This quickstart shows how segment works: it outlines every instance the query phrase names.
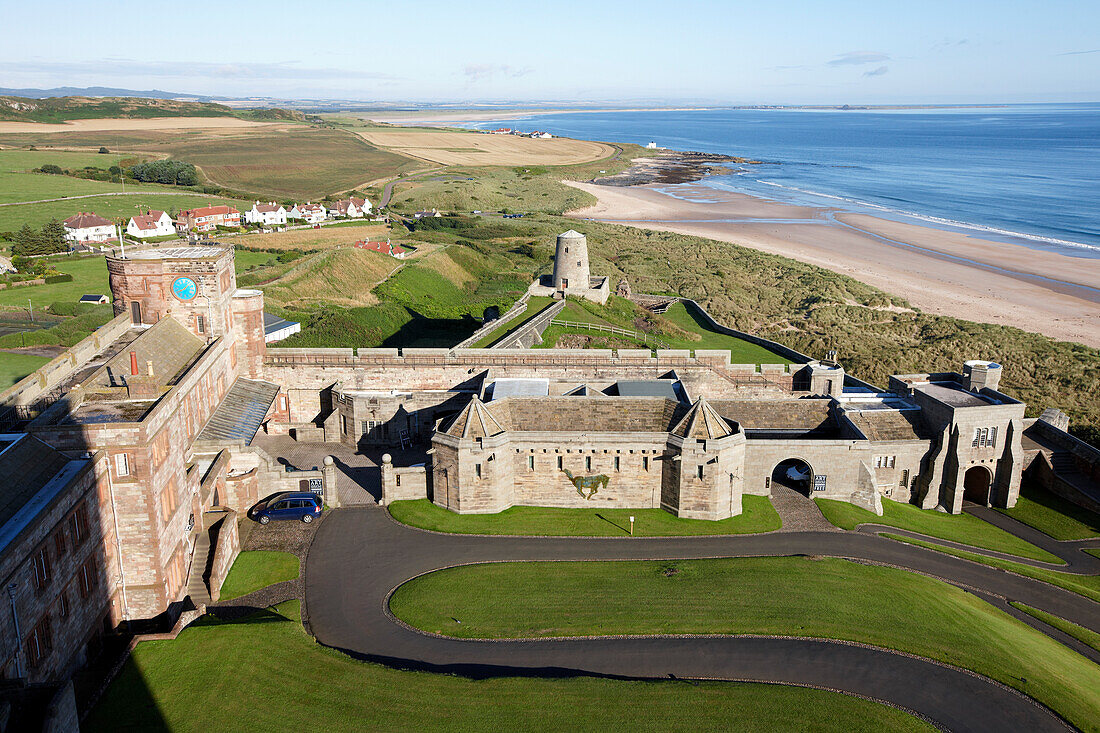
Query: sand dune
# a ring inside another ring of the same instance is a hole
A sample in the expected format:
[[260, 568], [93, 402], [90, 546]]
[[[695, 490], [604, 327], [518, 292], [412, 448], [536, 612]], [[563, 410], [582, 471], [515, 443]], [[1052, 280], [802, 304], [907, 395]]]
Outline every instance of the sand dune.
[[353, 130], [370, 143], [404, 154], [444, 165], [567, 165], [587, 162], [610, 156], [615, 149], [601, 143], [563, 138], [535, 139], [516, 136], [444, 131], [425, 128], [421, 130], [397, 129], [377, 129]]
[[782, 204], [696, 185], [666, 187], [674, 196], [651, 187], [614, 188], [582, 183], [569, 183], [598, 197], [599, 204], [570, 214], [574, 216], [711, 238], [774, 253], [843, 273], [905, 299], [926, 312], [1015, 327], [1100, 348], [1100, 260], [1057, 254], [1018, 245], [987, 241], [962, 234], [856, 214]]

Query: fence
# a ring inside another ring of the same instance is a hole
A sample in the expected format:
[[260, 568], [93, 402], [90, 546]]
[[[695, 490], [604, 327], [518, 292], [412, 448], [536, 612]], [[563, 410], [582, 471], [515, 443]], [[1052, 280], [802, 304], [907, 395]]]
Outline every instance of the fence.
[[627, 337], [640, 341], [648, 346], [652, 345], [658, 348], [669, 348], [668, 343], [643, 332], [638, 332], [609, 325], [580, 322], [555, 319], [551, 321], [551, 325], [558, 325], [564, 327], [606, 332]]

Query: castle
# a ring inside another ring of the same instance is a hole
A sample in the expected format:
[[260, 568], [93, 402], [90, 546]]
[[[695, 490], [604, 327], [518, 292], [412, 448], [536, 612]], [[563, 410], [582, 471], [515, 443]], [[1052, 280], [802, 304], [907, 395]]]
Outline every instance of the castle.
[[[302, 444], [369, 452], [413, 445], [420, 458], [399, 467], [383, 456], [375, 500], [425, 497], [455, 512], [496, 512], [513, 505], [660, 507], [679, 516], [715, 520], [740, 514], [743, 495], [768, 495], [779, 483], [881, 513], [882, 497], [958, 513], [964, 500], [1004, 507], [1015, 505], [1024, 469], [1038, 461], [1051, 476], [1044, 445], [1073, 441], [1053, 422], [1024, 419], [1025, 405], [999, 390], [1000, 364], [968, 361], [960, 372], [897, 375], [884, 390], [852, 378], [835, 362], [731, 365], [729, 350], [338, 349], [270, 348], [263, 338], [263, 292], [236, 288], [233, 251], [218, 245], [140, 249], [107, 258], [116, 318], [0, 396], [0, 473], [7, 479], [0, 504], [0, 576], [10, 595], [10, 612], [0, 614], [0, 664], [5, 678], [45, 682], [63, 680], [95, 654], [100, 637], [124, 622], [178, 614], [190, 600], [214, 596], [238, 550], [237, 519], [260, 499], [281, 489], [317, 490], [333, 508], [344, 502], [332, 459], [292, 472], [256, 444], [256, 436], [289, 435]], [[608, 278], [591, 278], [584, 236], [569, 231], [558, 238], [558, 257], [549, 286], [557, 294], [607, 299]]]

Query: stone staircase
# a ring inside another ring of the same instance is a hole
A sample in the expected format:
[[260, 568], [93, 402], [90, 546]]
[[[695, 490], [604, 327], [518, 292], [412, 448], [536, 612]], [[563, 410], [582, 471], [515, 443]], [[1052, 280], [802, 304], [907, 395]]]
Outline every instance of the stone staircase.
[[188, 580], [187, 592], [196, 608], [202, 604], [209, 604], [211, 599], [205, 578], [210, 559], [211, 545], [209, 531], [204, 531], [197, 537], [193, 553], [191, 569]]

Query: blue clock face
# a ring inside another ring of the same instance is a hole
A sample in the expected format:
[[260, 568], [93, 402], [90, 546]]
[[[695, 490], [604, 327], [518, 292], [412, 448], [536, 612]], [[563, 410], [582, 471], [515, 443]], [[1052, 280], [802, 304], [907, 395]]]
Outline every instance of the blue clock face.
[[186, 277], [180, 277], [172, 282], [172, 291], [175, 296], [181, 300], [188, 301], [193, 299], [197, 294], [197, 285], [193, 279]]

